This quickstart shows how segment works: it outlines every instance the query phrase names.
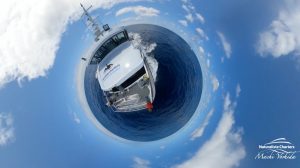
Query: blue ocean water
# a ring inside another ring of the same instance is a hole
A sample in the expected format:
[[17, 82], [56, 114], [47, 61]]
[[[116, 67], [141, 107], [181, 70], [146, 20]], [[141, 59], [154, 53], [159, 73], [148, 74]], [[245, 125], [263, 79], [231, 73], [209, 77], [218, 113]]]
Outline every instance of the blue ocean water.
[[95, 77], [96, 65], [90, 65], [86, 68], [84, 81], [85, 92], [89, 106], [97, 120], [108, 130], [114, 134], [125, 139], [136, 141], [152, 141], [161, 139], [174, 133], [184, 126], [192, 117], [200, 101], [202, 89], [202, 74], [199, 62], [195, 54], [187, 43], [183, 39], [173, 32], [165, 28], [159, 26], [147, 24], [135, 24], [127, 27], [128, 32], [136, 33], [140, 34], [144, 42], [158, 44], [152, 54], [158, 62], [157, 80], [155, 84], [156, 88], [156, 96], [153, 104], [154, 108], [152, 112], [145, 110], [128, 113], [119, 113], [113, 112], [110, 108], [105, 105], [105, 100], [98, 82]]

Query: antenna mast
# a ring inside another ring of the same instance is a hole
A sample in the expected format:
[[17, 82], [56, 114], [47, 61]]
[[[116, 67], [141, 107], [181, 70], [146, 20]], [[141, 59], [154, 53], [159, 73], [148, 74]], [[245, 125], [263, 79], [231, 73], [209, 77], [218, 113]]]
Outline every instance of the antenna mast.
[[101, 31], [101, 30], [98, 24], [91, 16], [88, 12], [88, 11], [92, 6], [86, 9], [80, 2], [80, 4], [83, 10], [83, 13], [81, 17], [83, 18], [84, 16], [86, 19], [86, 24], [88, 28], [92, 31], [95, 37], [95, 39], [93, 40], [98, 41], [99, 39], [100, 34], [102, 36], [103, 36], [103, 32], [105, 31]]

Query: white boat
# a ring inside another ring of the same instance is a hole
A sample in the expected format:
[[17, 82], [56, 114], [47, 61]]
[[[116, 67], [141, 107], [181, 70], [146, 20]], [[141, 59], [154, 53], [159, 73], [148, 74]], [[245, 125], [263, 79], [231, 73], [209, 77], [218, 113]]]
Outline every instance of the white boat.
[[[96, 36], [95, 40], [96, 44], [89, 61], [90, 64], [97, 64], [96, 77], [107, 101], [106, 105], [112, 108], [116, 112], [131, 112], [145, 109], [152, 110], [153, 106], [152, 104], [155, 97], [155, 85], [150, 66], [147, 60], [145, 51], [140, 47], [135, 47], [132, 43], [133, 39], [129, 37], [127, 30], [124, 28], [118, 28], [110, 29], [108, 25], [104, 25], [101, 32], [99, 27], [92, 27]], [[92, 24], [96, 24], [87, 12], [87, 10], [82, 6], [84, 13]], [[97, 24], [92, 26], [98, 26]]]

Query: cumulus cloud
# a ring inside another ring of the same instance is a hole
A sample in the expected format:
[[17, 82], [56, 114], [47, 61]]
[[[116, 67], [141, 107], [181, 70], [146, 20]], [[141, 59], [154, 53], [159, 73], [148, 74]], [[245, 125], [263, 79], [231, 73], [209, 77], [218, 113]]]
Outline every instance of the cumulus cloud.
[[208, 37], [203, 30], [204, 29], [202, 29], [198, 27], [198, 28], [195, 29], [196, 31], [200, 36], [202, 38], [206, 40], [208, 40]]
[[[62, 35], [66, 28], [67, 24], [78, 19], [81, 13], [81, 10], [79, 4], [82, 0], [42, 0], [44, 1], [34, 0], [21, 1], [15, 0], [10, 0], [1, 2], [0, 11], [0, 56], [1, 60], [0, 73], [0, 87], [9, 82], [16, 80], [21, 81], [25, 79], [29, 80], [46, 75], [48, 71], [53, 65]], [[117, 4], [128, 2], [132, 2], [143, 1], [141, 0], [113, 0], [109, 1], [101, 0], [90, 0], [89, 3], [94, 5], [93, 9], [101, 7], [101, 8], [108, 9]]]
[[133, 159], [134, 163], [132, 166], [132, 168], [149, 168], [150, 166], [150, 161], [146, 160], [143, 159], [138, 157], [134, 157]]
[[210, 139], [206, 142], [204, 144], [196, 153], [192, 158], [186, 161], [181, 164], [176, 166], [178, 168], [197, 168], [201, 167], [208, 168], [231, 168], [239, 165], [240, 160], [244, 158], [246, 155], [245, 149], [242, 143], [242, 130], [240, 129], [234, 132], [233, 126], [235, 121], [234, 120], [233, 114], [236, 106], [236, 102], [232, 102], [230, 98], [230, 94], [226, 93], [223, 106], [223, 114], [221, 118], [215, 131]]
[[[204, 17], [198, 12], [197, 12], [195, 7], [194, 6], [189, 0], [184, 0], [186, 1], [182, 1], [182, 7], [186, 13], [185, 18], [186, 19], [181, 21], [185, 21], [180, 24], [184, 23], [183, 24], [184, 26], [187, 25], [185, 26], [189, 25], [186, 23], [189, 22], [191, 23], [195, 21], [193, 20], [197, 20], [199, 21], [203, 24], [205, 21]], [[194, 19], [195, 18], [197, 19]]]
[[300, 46], [300, 21], [299, 23], [300, 17], [300, 1], [290, 1], [286, 0], [284, 8], [280, 11], [278, 17], [274, 20], [273, 20], [268, 29], [259, 34], [259, 38], [256, 47], [258, 53], [262, 56], [266, 56], [270, 55], [276, 58], [287, 55], [291, 53], [297, 52], [299, 56]]
[[129, 7], [125, 7], [117, 11], [115, 15], [118, 16], [128, 13], [133, 13], [138, 16], [147, 16], [149, 17], [154, 16], [158, 16], [160, 12], [160, 11], [156, 9], [151, 7], [137, 6], [127, 6]]
[[125, 3], [130, 3], [137, 2], [146, 1], [150, 2], [153, 0], [89, 0], [90, 3], [97, 7], [99, 7], [105, 9], [109, 9], [118, 4]]
[[72, 119], [75, 123], [80, 124], [81, 121], [79, 117], [76, 112], [75, 113], [69, 105], [68, 107], [69, 113]]
[[212, 87], [213, 85], [213, 90], [214, 92], [217, 91], [218, 87], [219, 89], [219, 81], [216, 76], [212, 75], [211, 77]]
[[232, 53], [231, 49], [231, 45], [230, 44], [226, 39], [223, 33], [219, 32], [217, 32], [218, 35], [221, 41], [225, 54], [228, 59], [231, 57], [231, 53]]
[[194, 20], [193, 15], [190, 13], [185, 16], [186, 20], [192, 23]]
[[1, 113], [0, 114], [0, 146], [4, 146], [8, 144], [9, 142], [13, 142], [15, 138], [15, 136], [13, 124], [13, 118], [11, 114]]
[[194, 14], [196, 15], [196, 17], [202, 24], [206, 22], [205, 21], [204, 17], [199, 13]]
[[190, 140], [192, 140], [192, 141], [202, 136], [206, 127], [209, 123], [209, 121], [214, 111], [214, 109], [211, 109], [206, 116], [203, 122], [204, 123], [201, 123], [200, 127], [195, 130], [192, 132]]
[[179, 20], [178, 22], [182, 25], [186, 27], [188, 26], [188, 22], [185, 20]]
[[205, 55], [205, 51], [203, 47], [201, 46], [199, 46], [199, 51], [202, 57], [203, 56]]
[[190, 12], [190, 10], [187, 6], [183, 4], [182, 7], [186, 12]]

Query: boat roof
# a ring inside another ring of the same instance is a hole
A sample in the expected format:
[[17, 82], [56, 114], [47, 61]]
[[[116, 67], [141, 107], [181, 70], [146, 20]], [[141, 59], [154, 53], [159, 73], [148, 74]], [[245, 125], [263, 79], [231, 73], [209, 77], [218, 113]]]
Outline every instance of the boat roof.
[[144, 63], [139, 49], [135, 48], [131, 43], [132, 42], [128, 41], [120, 45], [116, 48], [111, 51], [99, 64], [98, 66], [96, 75], [102, 89], [102, 90], [107, 91], [111, 90], [113, 87], [121, 85], [121, 84], [143, 67]]

